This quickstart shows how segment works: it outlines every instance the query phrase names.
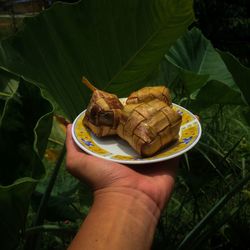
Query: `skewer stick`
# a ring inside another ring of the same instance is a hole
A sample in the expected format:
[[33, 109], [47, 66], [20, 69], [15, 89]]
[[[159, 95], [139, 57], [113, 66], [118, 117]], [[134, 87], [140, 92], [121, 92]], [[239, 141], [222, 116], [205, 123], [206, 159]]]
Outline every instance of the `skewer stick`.
[[88, 80], [87, 78], [83, 76], [82, 78], [82, 82], [91, 90], [94, 92], [94, 91], [98, 89], [92, 85]]

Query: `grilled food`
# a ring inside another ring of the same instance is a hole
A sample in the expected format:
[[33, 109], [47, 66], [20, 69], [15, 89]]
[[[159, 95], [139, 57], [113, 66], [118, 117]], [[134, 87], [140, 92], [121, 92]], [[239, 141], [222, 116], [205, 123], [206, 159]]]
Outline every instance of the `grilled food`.
[[82, 123], [91, 129], [91, 130], [96, 136], [101, 137], [109, 135], [113, 135], [116, 134], [116, 129], [118, 125], [120, 118], [121, 110], [123, 106], [116, 95], [112, 94], [96, 89], [95, 89], [93, 93], [84, 118]]
[[147, 102], [154, 99], [158, 99], [164, 102], [170, 106], [172, 105], [171, 96], [169, 90], [169, 89], [164, 86], [157, 86], [153, 87], [145, 87], [139, 90], [132, 93], [127, 99], [126, 104], [138, 103], [143, 102]]
[[153, 99], [152, 101], [125, 105], [122, 111], [119, 124], [117, 128], [117, 134], [122, 138], [128, 142], [132, 148], [136, 150], [140, 155], [145, 156], [151, 156], [163, 147], [179, 138], [179, 131], [181, 123], [181, 115], [179, 114], [164, 102], [158, 99]]

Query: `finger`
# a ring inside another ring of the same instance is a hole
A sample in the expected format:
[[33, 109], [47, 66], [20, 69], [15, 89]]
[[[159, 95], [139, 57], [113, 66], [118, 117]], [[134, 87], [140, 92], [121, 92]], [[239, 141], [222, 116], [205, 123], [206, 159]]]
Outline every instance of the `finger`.
[[70, 124], [67, 126], [66, 135], [66, 148], [67, 152], [66, 157], [66, 167], [69, 172], [76, 177], [81, 180], [83, 180], [85, 177], [86, 179], [85, 174], [80, 171], [81, 168], [84, 168], [84, 166], [89, 164], [87, 159], [87, 155], [82, 151], [79, 148], [75, 143], [72, 136], [72, 124]]
[[[174, 179], [176, 179], [175, 178], [179, 163], [179, 157], [178, 157], [162, 162], [163, 163], [158, 166], [155, 166], [157, 169], [157, 171], [153, 171], [150, 173], [148, 174], [151, 176], [168, 176]], [[153, 166], [152, 166], [153, 169], [155, 167]]]
[[92, 156], [89, 155], [80, 150], [79, 150], [78, 146], [74, 143], [71, 133], [72, 125], [67, 125], [66, 144], [67, 153], [66, 158], [66, 166], [68, 171], [74, 176], [80, 180], [89, 184], [92, 188], [96, 188], [104, 185], [110, 181], [114, 171], [112, 169], [120, 167], [122, 166], [115, 166], [119, 164], [112, 163], [109, 161]]
[[196, 117], [199, 122], [200, 120], [200, 116], [196, 115], [194, 116]]
[[167, 174], [175, 176], [175, 173], [179, 164], [179, 157], [178, 157], [165, 161], [148, 164], [142, 165], [130, 165], [131, 168], [136, 171], [142, 174], [146, 174], [151, 176], [156, 175]]

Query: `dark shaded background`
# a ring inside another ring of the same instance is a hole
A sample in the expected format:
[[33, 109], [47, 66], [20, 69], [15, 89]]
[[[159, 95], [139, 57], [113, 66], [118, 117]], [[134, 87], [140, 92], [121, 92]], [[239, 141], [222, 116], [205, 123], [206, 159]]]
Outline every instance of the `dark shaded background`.
[[[204, 35], [213, 43], [214, 47], [218, 48], [221, 50], [230, 52], [238, 58], [245, 66], [250, 66], [249, 56], [250, 52], [250, 0], [194, 0], [194, 6], [196, 21], [193, 25], [201, 29]], [[0, 39], [17, 31], [23, 17], [36, 14], [52, 5], [56, 0], [0, 0]], [[67, 0], [63, 2], [76, 2], [76, 0]]]

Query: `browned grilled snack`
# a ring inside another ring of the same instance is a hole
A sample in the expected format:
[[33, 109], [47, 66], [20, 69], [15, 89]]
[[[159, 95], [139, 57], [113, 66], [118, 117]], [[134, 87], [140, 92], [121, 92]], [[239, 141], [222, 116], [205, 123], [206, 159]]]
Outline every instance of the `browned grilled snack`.
[[87, 108], [85, 116], [83, 120], [83, 124], [90, 128], [90, 129], [95, 135], [99, 137], [116, 134], [116, 130], [120, 119], [121, 110], [123, 106], [116, 95], [112, 94], [99, 90], [95, 89], [93, 93], [89, 104]]
[[169, 90], [169, 89], [164, 86], [157, 86], [153, 87], [145, 87], [139, 90], [132, 93], [127, 99], [126, 104], [138, 103], [143, 102], [147, 102], [154, 99], [158, 99], [166, 103], [170, 106], [172, 105], [171, 96]]
[[158, 99], [153, 99], [152, 101], [134, 104], [129, 104], [125, 105], [122, 111], [121, 115], [120, 122], [117, 128], [117, 134], [122, 138], [128, 142], [132, 148], [136, 150], [139, 154], [146, 157], [151, 156], [163, 147], [179, 138], [179, 131], [181, 123], [181, 115], [175, 111], [164, 102]]

